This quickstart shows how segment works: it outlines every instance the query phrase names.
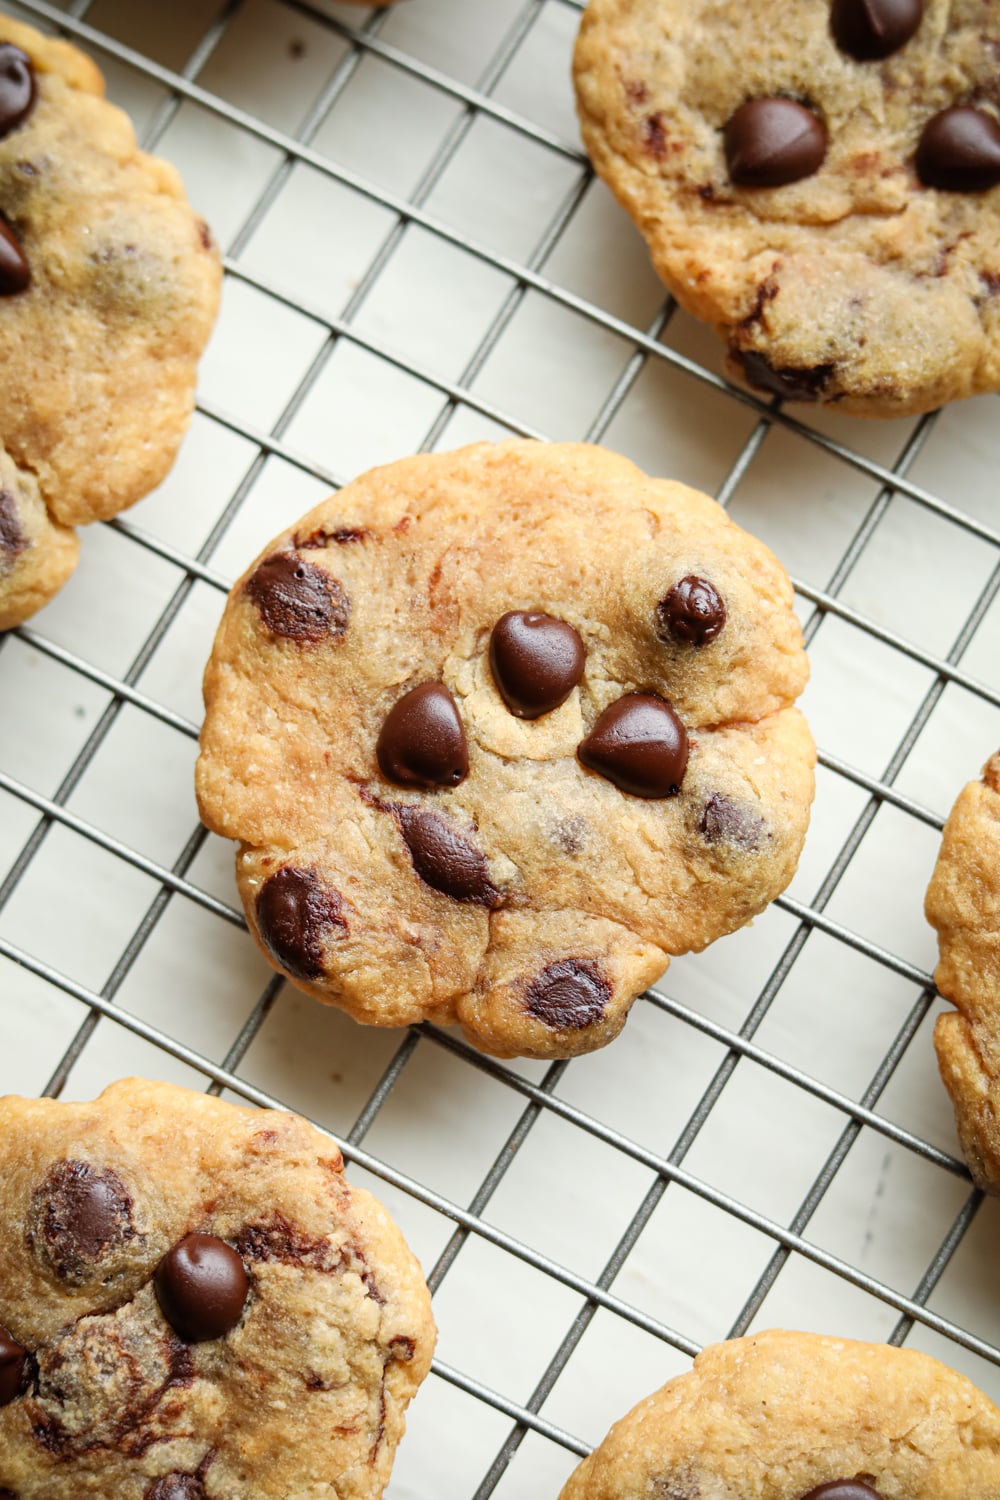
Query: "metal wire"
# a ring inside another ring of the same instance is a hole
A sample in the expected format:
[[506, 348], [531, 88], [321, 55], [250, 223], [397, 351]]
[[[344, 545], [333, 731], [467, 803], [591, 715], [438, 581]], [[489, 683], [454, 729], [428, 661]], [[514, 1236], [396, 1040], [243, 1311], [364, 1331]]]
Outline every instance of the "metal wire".
[[[661, 340], [675, 309], [669, 297], [647, 327], [639, 329], [558, 283], [545, 269], [593, 179], [580, 147], [496, 101], [495, 91], [549, 4], [580, 11], [585, 0], [525, 0], [475, 85], [466, 84], [382, 39], [389, 11], [350, 26], [305, 0], [279, 0], [284, 7], [335, 34], [346, 47], [294, 137], [209, 92], [197, 80], [244, 7], [242, 0], [220, 3], [182, 71], [175, 73], [89, 25], [87, 0], [61, 10], [43, 0], [22, 0], [22, 8], [94, 52], [116, 60], [167, 91], [145, 134], [144, 145], [153, 149], [184, 101], [192, 101], [280, 154], [277, 164], [232, 239], [225, 257], [226, 275], [312, 320], [326, 335], [271, 428], [265, 432], [202, 398], [202, 416], [248, 441], [255, 454], [197, 555], [190, 556], [123, 517], [106, 524], [124, 540], [169, 564], [176, 576], [172, 593], [127, 668], [117, 677], [45, 636], [44, 620], [12, 633], [28, 646], [102, 689], [108, 702], [50, 798], [2, 771], [0, 789], [40, 815], [0, 886], [2, 911], [55, 828], [66, 828], [153, 880], [157, 889], [99, 993], [1, 936], [0, 954], [81, 1003], [81, 1024], [50, 1077], [46, 1092], [57, 1095], [104, 1017], [200, 1072], [213, 1092], [226, 1088], [261, 1107], [288, 1106], [242, 1078], [239, 1068], [282, 986], [274, 976], [257, 997], [221, 1065], [121, 1007], [115, 998], [172, 900], [187, 901], [230, 925], [244, 926], [242, 914], [189, 878], [205, 832], [194, 826], [171, 868], [81, 818], [66, 806], [126, 705], [191, 740], [197, 726], [137, 686], [197, 583], [221, 592], [230, 584], [210, 560], [271, 455], [332, 486], [342, 480], [288, 443], [292, 423], [340, 342], [351, 345], [421, 380], [442, 402], [421, 447], [433, 449], [455, 410], [466, 408], [517, 434], [542, 438], [545, 434], [475, 392], [472, 384], [530, 292], [623, 339], [631, 355], [583, 436], [601, 441], [649, 361], [664, 362], [753, 412], [757, 422], [716, 495], [727, 505], [776, 426], [877, 483], [878, 492], [843, 550], [824, 588], [795, 579], [798, 597], [813, 607], [804, 627], [808, 643], [832, 616], [928, 670], [931, 681], [880, 776], [821, 749], [820, 765], [867, 795], [809, 905], [785, 895], [778, 904], [793, 920], [793, 931], [737, 1031], [668, 996], [650, 993], [645, 1002], [724, 1048], [722, 1060], [669, 1151], [653, 1151], [569, 1102], [557, 1091], [568, 1064], [553, 1064], [538, 1084], [428, 1024], [408, 1030], [340, 1146], [346, 1157], [450, 1220], [454, 1231], [428, 1277], [437, 1292], [470, 1236], [495, 1245], [579, 1295], [581, 1304], [527, 1401], [520, 1403], [438, 1358], [435, 1374], [510, 1420], [509, 1430], [475, 1491], [476, 1500], [492, 1495], [529, 1431], [577, 1455], [588, 1445], [544, 1416], [544, 1404], [599, 1309], [693, 1356], [699, 1344], [614, 1293], [615, 1280], [665, 1194], [678, 1186], [767, 1237], [773, 1255], [731, 1327], [734, 1336], [748, 1329], [790, 1255], [798, 1255], [880, 1300], [899, 1314], [891, 1341], [902, 1342], [917, 1322], [1000, 1366], [1000, 1348], [926, 1305], [979, 1208], [980, 1195], [971, 1190], [912, 1292], [893, 1287], [808, 1238], [810, 1223], [863, 1128], [951, 1176], [968, 1180], [965, 1164], [879, 1113], [879, 1100], [935, 998], [930, 974], [831, 917], [829, 906], [881, 806], [888, 806], [936, 830], [942, 819], [896, 785], [915, 744], [947, 686], [954, 684], [986, 703], [1000, 707], [1000, 694], [962, 668], [962, 656], [1000, 588], [1000, 558], [945, 655], [926, 649], [845, 603], [841, 595], [896, 495], [905, 497], [962, 531], [1000, 549], [1000, 533], [908, 477], [936, 419], [921, 420], [890, 469], [726, 381]], [[597, 1276], [589, 1280], [489, 1221], [490, 1202], [531, 1131], [545, 1117], [557, 1118], [652, 1173], [649, 1189]], [[815, 929], [914, 984], [917, 997], [857, 1100], [777, 1056], [755, 1038]], [[715, 1187], [684, 1163], [743, 1058], [825, 1104], [842, 1119], [840, 1135], [787, 1225]], [[518, 1097], [522, 1111], [468, 1205], [453, 1202], [367, 1149], [364, 1140], [419, 1048], [440, 1048]], [[510, 289], [457, 380], [443, 379], [355, 326], [355, 320], [412, 225], [505, 275]], [[345, 308], [334, 317], [244, 264], [240, 256], [300, 162], [392, 213], [392, 223]], [[524, 263], [493, 251], [431, 214], [425, 205], [475, 123], [483, 117], [555, 154], [576, 170], [575, 179]], [[366, 55], [446, 96], [459, 110], [410, 197], [404, 199], [345, 169], [314, 146], [318, 133]]]

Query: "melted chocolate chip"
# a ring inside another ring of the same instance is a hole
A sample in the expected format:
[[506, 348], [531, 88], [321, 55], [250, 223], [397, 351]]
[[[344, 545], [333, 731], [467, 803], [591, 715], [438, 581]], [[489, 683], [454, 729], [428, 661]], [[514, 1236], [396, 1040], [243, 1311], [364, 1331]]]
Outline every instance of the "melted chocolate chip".
[[809, 1491], [801, 1500], [882, 1500], [882, 1496], [868, 1484], [858, 1479], [852, 1480], [837, 1480], [823, 1484]]
[[968, 105], [949, 107], [930, 118], [923, 129], [916, 154], [916, 171], [924, 186], [955, 192], [979, 193], [1000, 184], [1000, 125], [993, 115]]
[[133, 1201], [121, 1178], [111, 1169], [100, 1170], [83, 1160], [62, 1160], [52, 1165], [44, 1181], [33, 1195], [28, 1237], [30, 1242], [39, 1249], [57, 1275], [66, 1280], [82, 1280], [106, 1256], [135, 1237], [132, 1215]]
[[900, 49], [918, 30], [923, 17], [923, 0], [832, 0], [831, 25], [835, 42], [840, 49], [859, 62], [883, 59]]
[[700, 647], [709, 643], [719, 635], [726, 623], [727, 613], [723, 600], [710, 582], [690, 574], [678, 582], [657, 605], [657, 616], [661, 637], [665, 639], [668, 633], [680, 642]]
[[601, 1020], [612, 993], [611, 986], [597, 964], [587, 960], [567, 959], [552, 963], [528, 984], [525, 994], [525, 1008], [533, 1016], [554, 1029], [580, 1030]]
[[31, 273], [30, 266], [20, 244], [12, 231], [4, 221], [0, 218], [0, 296], [14, 295], [25, 291], [31, 283]]
[[0, 1407], [6, 1406], [15, 1400], [21, 1390], [27, 1352], [23, 1346], [17, 1342], [7, 1329], [0, 1324]]
[[763, 821], [749, 810], [738, 806], [725, 796], [715, 793], [710, 796], [703, 810], [699, 825], [699, 831], [707, 844], [729, 843], [749, 851], [758, 849], [765, 838], [766, 830]]
[[646, 799], [656, 799], [674, 796], [680, 791], [688, 761], [688, 738], [683, 724], [669, 703], [651, 694], [634, 693], [625, 696], [609, 706], [599, 717], [591, 733], [578, 748], [578, 757], [585, 766], [603, 776], [624, 791]]
[[15, 498], [8, 492], [0, 490], [0, 552], [7, 558], [14, 558], [26, 549], [28, 541], [20, 526]]
[[416, 687], [398, 700], [385, 719], [376, 746], [376, 755], [383, 777], [399, 785], [426, 788], [456, 786], [468, 775], [469, 763], [467, 740], [456, 702], [449, 689], [439, 682], [429, 682]]
[[258, 928], [262, 941], [281, 968], [294, 977], [306, 979], [318, 978], [324, 972], [324, 942], [331, 929], [338, 927], [346, 931], [347, 924], [342, 914], [342, 901], [339, 894], [324, 884], [313, 870], [285, 866], [265, 882], [257, 897], [256, 910]]
[[33, 109], [36, 99], [35, 75], [30, 59], [20, 48], [9, 42], [0, 42], [0, 138], [5, 137], [23, 123]]
[[249, 1290], [249, 1281], [242, 1261], [236, 1251], [222, 1240], [212, 1235], [189, 1234], [171, 1249], [159, 1264], [154, 1277], [154, 1288], [163, 1315], [177, 1334], [189, 1344], [218, 1339], [233, 1329], [240, 1320]]
[[144, 1500], [204, 1500], [205, 1494], [204, 1486], [196, 1475], [174, 1472], [151, 1483], [144, 1493]]
[[458, 901], [477, 904], [493, 909], [500, 905], [502, 898], [490, 879], [488, 865], [483, 853], [435, 813], [413, 806], [401, 806], [394, 809], [416, 873], [426, 884]]
[[506, 613], [494, 626], [490, 642], [490, 665], [497, 688], [511, 712], [517, 717], [533, 720], [559, 707], [568, 697], [583, 675], [586, 654], [579, 633], [568, 623], [538, 611]]
[[831, 363], [808, 368], [775, 367], [761, 354], [755, 351], [734, 351], [734, 356], [742, 367], [746, 379], [752, 387], [786, 399], [810, 403], [818, 402], [832, 378], [835, 366]]
[[827, 151], [827, 133], [824, 125], [809, 108], [793, 100], [781, 97], [752, 99], [738, 108], [724, 128], [723, 143], [731, 180], [736, 184], [755, 187], [773, 187], [787, 184], [815, 174], [822, 164]]
[[263, 561], [246, 582], [246, 591], [256, 604], [265, 625], [272, 634], [301, 642], [316, 643], [331, 637], [341, 637], [347, 629], [350, 609], [349, 601], [340, 583], [319, 567], [306, 561], [293, 552], [278, 552]]

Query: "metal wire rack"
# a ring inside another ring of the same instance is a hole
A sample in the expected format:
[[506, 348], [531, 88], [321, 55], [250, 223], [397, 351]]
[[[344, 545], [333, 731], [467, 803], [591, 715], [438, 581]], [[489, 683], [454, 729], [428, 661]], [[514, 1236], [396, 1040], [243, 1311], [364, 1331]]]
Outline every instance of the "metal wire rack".
[[[926, 1347], [1000, 1397], [1000, 1327], [993, 1287], [997, 1216], [967, 1179], [931, 1057], [933, 944], [919, 914], [944, 809], [1000, 740], [1000, 537], [991, 490], [1000, 448], [992, 399], [918, 421], [870, 426], [824, 413], [798, 416], [726, 383], [714, 343], [658, 291], [637, 238], [594, 179], [572, 129], [568, 55], [583, 0], [421, 0], [375, 12], [326, 0], [24, 1], [12, 10], [90, 50], [139, 122], [143, 144], [175, 158], [226, 247], [227, 297], [185, 456], [158, 496], [87, 536], [80, 574], [45, 614], [0, 640], [6, 722], [0, 729], [0, 1085], [13, 1091], [87, 1094], [126, 1070], [181, 1079], [258, 1105], [295, 1107], [332, 1131], [360, 1180], [372, 1180], [425, 1260], [443, 1334], [433, 1376], [414, 1408], [390, 1492], [397, 1497], [554, 1496], [565, 1473], [631, 1402], [685, 1366], [702, 1342], [777, 1322]], [[507, 433], [605, 440], [655, 469], [706, 487], [790, 562], [815, 673], [807, 701], [821, 745], [817, 814], [797, 882], [754, 928], [673, 967], [607, 1052], [569, 1064], [498, 1064], [430, 1025], [399, 1035], [370, 1032], [293, 994], [259, 962], [233, 902], [229, 852], [197, 825], [190, 789], [201, 668], [228, 583], [266, 539], [327, 490], [372, 460]]]

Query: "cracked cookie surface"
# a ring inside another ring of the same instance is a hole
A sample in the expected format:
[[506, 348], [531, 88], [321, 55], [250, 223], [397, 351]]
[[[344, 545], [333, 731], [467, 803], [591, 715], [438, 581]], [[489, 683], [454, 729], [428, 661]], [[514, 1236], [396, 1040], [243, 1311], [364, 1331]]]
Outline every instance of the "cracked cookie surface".
[[705, 1348], [690, 1372], [670, 1382], [618, 1422], [595, 1452], [578, 1467], [562, 1491], [561, 1500], [946, 1500], [994, 1500], [1000, 1492], [1000, 1412], [969, 1380], [920, 1352], [795, 1332], [771, 1331]]
[[[193, 411], [196, 365], [217, 313], [221, 263], [207, 227], [186, 202], [179, 176], [171, 164], [139, 151], [129, 118], [103, 98], [104, 81], [94, 64], [71, 45], [0, 15], [0, 216], [0, 334], [4, 350], [0, 433], [0, 630], [18, 624], [60, 588], [76, 562], [74, 526], [112, 516], [141, 498], [166, 475]], [[7, 109], [13, 69], [24, 85], [27, 112]]]
[[768, 549], [731, 523], [716, 502], [681, 485], [649, 478], [628, 461], [599, 448], [512, 441], [406, 460], [362, 476], [275, 540], [232, 591], [205, 676], [206, 715], [196, 781], [202, 817], [212, 830], [240, 842], [236, 874], [251, 930], [267, 956], [303, 989], [373, 1025], [459, 1021], [476, 1045], [498, 1055], [568, 1056], [600, 1046], [620, 1031], [635, 996], [664, 971], [670, 955], [698, 949], [751, 920], [791, 879], [804, 836], [813, 789], [814, 744], [795, 703], [808, 670], [788, 578]]
[[375, 1199], [346, 1183], [335, 1144], [295, 1115], [242, 1108], [174, 1086], [134, 1079], [112, 1085], [92, 1104], [0, 1098], [0, 1493], [22, 1500], [259, 1500], [378, 1499], [388, 1479], [407, 1405], [429, 1368], [434, 1338], [428, 1289], [398, 1230]]
[[938, 934], [941, 959], [934, 975], [939, 990], [957, 1009], [939, 1016], [933, 1037], [941, 1075], [951, 1097], [962, 1148], [976, 1183], [989, 1192], [1000, 1193], [1000, 880], [1000, 757], [998, 753], [985, 765], [981, 780], [969, 783], [960, 794], [946, 822], [940, 851], [926, 898], [926, 915]]
[[[655, 267], [684, 308], [715, 326], [727, 343], [729, 371], [761, 390], [798, 401], [827, 401], [858, 415], [891, 416], [925, 412], [947, 401], [1000, 388], [1000, 186], [1000, 140], [996, 57], [1000, 51], [1000, 7], [982, 0], [928, 0], [921, 6], [837, 3], [832, 9], [867, 15], [914, 10], [910, 25], [888, 36], [889, 56], [858, 59], [836, 44], [829, 0], [590, 0], [574, 56], [582, 134], [591, 160], [648, 240]], [[945, 175], [925, 126], [957, 105], [966, 108], [958, 133], [972, 126], [978, 142], [965, 143], [987, 176], [963, 168], [961, 142], [944, 142]], [[813, 125], [777, 120], [751, 139], [736, 112], [762, 100]], [[774, 182], [777, 141], [787, 169], [807, 174]]]

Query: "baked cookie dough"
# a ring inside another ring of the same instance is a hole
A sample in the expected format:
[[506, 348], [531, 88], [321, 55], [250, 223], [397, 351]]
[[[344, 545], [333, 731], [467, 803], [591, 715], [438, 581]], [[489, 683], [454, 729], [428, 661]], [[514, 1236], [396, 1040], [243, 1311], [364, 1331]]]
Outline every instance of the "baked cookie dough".
[[22, 622], [61, 587], [77, 562], [75, 526], [115, 515], [157, 485], [171, 465], [192, 413], [197, 361], [216, 317], [221, 277], [221, 261], [206, 224], [189, 208], [175, 168], [138, 150], [132, 125], [122, 112], [105, 101], [103, 79], [94, 64], [73, 46], [0, 15], [0, 456], [0, 631]]
[[590, 0], [575, 53], [575, 78], [583, 138], [595, 167], [645, 235], [657, 270], [684, 308], [715, 326], [727, 344], [729, 371], [761, 391], [804, 402], [825, 401], [857, 415], [902, 416], [1000, 387], [1000, 130], [997, 114], [996, 59], [1000, 46], [1000, 6], [978, 0], [669, 0]]
[[965, 786], [945, 824], [941, 848], [926, 898], [926, 916], [938, 933], [941, 958], [934, 976], [939, 990], [957, 1009], [938, 1017], [934, 1038], [941, 1076], [952, 1099], [960, 1141], [974, 1180], [987, 1191], [1000, 1193], [1000, 753], [987, 761], [981, 780]]
[[618, 1422], [598, 1449], [578, 1467], [562, 1491], [561, 1500], [961, 1500], [993, 1500], [1000, 1492], [1000, 1411], [965, 1378], [920, 1352], [793, 1332], [771, 1331], [705, 1348], [688, 1373], [670, 1382]]
[[428, 1371], [435, 1339], [429, 1296], [418, 1267], [393, 1222], [371, 1195], [347, 1184], [336, 1145], [297, 1116], [241, 1108], [176, 1086], [133, 1079], [115, 1083], [91, 1104], [0, 1098], [0, 1494], [22, 1500], [318, 1500], [377, 1500], [387, 1482], [409, 1402]]
[[799, 855], [813, 792], [814, 744], [795, 703], [808, 671], [788, 577], [767, 549], [731, 522], [715, 502], [678, 484], [648, 478], [626, 460], [596, 447], [515, 441], [408, 459], [359, 478], [272, 542], [232, 591], [205, 676], [206, 713], [196, 780], [202, 817], [211, 830], [238, 841], [237, 877], [250, 928], [265, 954], [302, 989], [372, 1025], [459, 1021], [476, 1046], [497, 1055], [568, 1056], [594, 1049], [616, 1036], [636, 995], [664, 972], [670, 955], [698, 949], [747, 922], [789, 883]]

